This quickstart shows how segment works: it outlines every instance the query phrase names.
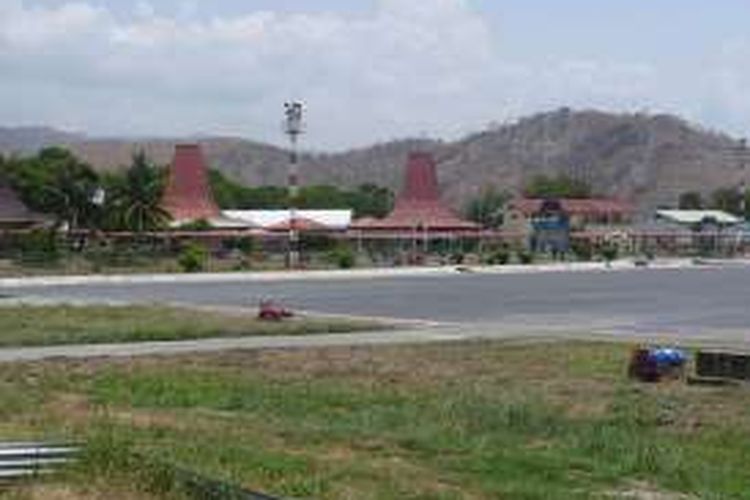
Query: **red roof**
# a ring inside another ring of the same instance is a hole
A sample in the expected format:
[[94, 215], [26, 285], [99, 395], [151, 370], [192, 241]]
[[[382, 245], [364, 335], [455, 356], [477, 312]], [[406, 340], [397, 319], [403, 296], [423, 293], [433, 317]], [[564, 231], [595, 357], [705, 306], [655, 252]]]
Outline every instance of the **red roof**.
[[[593, 199], [559, 199], [562, 209], [567, 213], [571, 215], [590, 215], [607, 214], [630, 215], [635, 212], [635, 207], [632, 203], [621, 200], [609, 198], [595, 198]], [[539, 212], [545, 200], [541, 199], [537, 199], [521, 198], [522, 199], [513, 200], [509, 205], [510, 210], [516, 210], [521, 212], [526, 216], [531, 216]]]
[[203, 155], [199, 145], [192, 144], [176, 145], [174, 158], [170, 168], [168, 182], [162, 198], [162, 205], [170, 214], [175, 221], [209, 219], [220, 216], [221, 212], [213, 197], [208, 180], [208, 174]]
[[432, 155], [428, 153], [411, 153], [407, 162], [404, 185], [400, 194], [396, 200], [394, 209], [385, 219], [362, 219], [354, 222], [352, 229], [369, 230], [410, 230], [421, 228], [438, 231], [443, 230], [468, 230], [479, 229], [479, 225], [462, 219], [440, 201], [435, 161]]

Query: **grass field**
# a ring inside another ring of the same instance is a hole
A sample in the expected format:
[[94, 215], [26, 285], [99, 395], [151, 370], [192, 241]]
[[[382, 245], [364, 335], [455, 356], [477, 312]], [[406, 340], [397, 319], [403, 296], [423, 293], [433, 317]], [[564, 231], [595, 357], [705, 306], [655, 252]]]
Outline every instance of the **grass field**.
[[105, 306], [62, 306], [22, 306], [0, 307], [0, 347], [55, 345], [68, 344], [181, 340], [215, 337], [294, 335], [347, 332], [385, 328], [373, 321], [327, 318], [302, 317], [280, 322], [257, 321], [251, 309], [234, 313], [166, 307], [134, 306], [109, 307]]
[[[284, 497], [347, 499], [435, 498], [440, 499], [541, 499], [554, 498], [719, 499], [750, 498], [750, 391], [740, 387], [696, 387], [677, 381], [654, 386], [629, 382], [623, 376], [629, 348], [620, 345], [475, 343], [437, 346], [246, 352], [173, 358], [10, 365], [0, 366], [0, 437], [68, 436], [89, 437], [95, 457], [64, 486], [54, 485], [35, 492], [41, 499], [62, 488], [83, 498], [97, 498], [98, 494], [138, 499], [180, 495], [147, 479], [149, 472], [114, 460], [127, 450]], [[33, 490], [17, 494], [19, 498], [33, 498]]]

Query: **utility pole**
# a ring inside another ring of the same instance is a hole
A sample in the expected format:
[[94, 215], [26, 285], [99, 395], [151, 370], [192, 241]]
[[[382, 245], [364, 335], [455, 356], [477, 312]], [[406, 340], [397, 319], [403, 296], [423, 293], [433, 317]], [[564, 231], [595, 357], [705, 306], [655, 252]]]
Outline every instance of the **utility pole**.
[[290, 141], [290, 148], [288, 174], [289, 218], [288, 241], [288, 252], [287, 265], [291, 270], [299, 267], [299, 235], [296, 224], [297, 220], [297, 207], [299, 190], [298, 153], [298, 140], [303, 131], [303, 104], [294, 100], [284, 104], [285, 110], [285, 125], [284, 130]]
[[744, 138], [739, 141], [736, 151], [740, 173], [739, 194], [739, 207], [742, 219], [745, 220], [747, 211], [746, 201], [747, 189], [747, 183], [746, 170], [748, 158], [748, 150], [747, 139]]

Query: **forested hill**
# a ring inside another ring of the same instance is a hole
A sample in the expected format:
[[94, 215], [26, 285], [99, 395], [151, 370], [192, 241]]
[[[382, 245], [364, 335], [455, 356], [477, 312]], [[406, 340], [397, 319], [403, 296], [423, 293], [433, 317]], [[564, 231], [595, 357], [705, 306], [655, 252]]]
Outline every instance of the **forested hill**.
[[[596, 192], [632, 199], [645, 207], [675, 203], [680, 192], [695, 190], [706, 194], [715, 189], [739, 184], [742, 176], [738, 141], [724, 134], [706, 130], [671, 115], [620, 114], [562, 109], [528, 117], [511, 124], [494, 127], [456, 141], [402, 140], [344, 152], [306, 155], [302, 161], [302, 178], [304, 183], [352, 186], [368, 182], [398, 188], [407, 152], [414, 149], [426, 149], [434, 152], [439, 162], [440, 183], [447, 198], [458, 206], [489, 184], [517, 192], [537, 173], [566, 173], [589, 181]], [[0, 129], [0, 150], [28, 150], [47, 144], [65, 144], [95, 167], [104, 169], [127, 165], [134, 149], [142, 146], [153, 160], [160, 163], [168, 163], [175, 140], [95, 140], [45, 129], [25, 129], [37, 132], [31, 141], [21, 129]], [[228, 138], [200, 139], [211, 164], [233, 179], [249, 185], [283, 184], [286, 177], [286, 155], [283, 149], [247, 140]]]

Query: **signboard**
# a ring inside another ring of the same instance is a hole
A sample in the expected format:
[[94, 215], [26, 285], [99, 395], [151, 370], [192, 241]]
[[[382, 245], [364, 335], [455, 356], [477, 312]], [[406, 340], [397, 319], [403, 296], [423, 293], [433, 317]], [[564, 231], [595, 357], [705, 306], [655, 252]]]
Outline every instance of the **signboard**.
[[746, 381], [750, 381], [750, 355], [744, 354], [735, 354], [716, 352], [699, 352], [696, 356], [696, 373], [699, 377], [722, 378]]

